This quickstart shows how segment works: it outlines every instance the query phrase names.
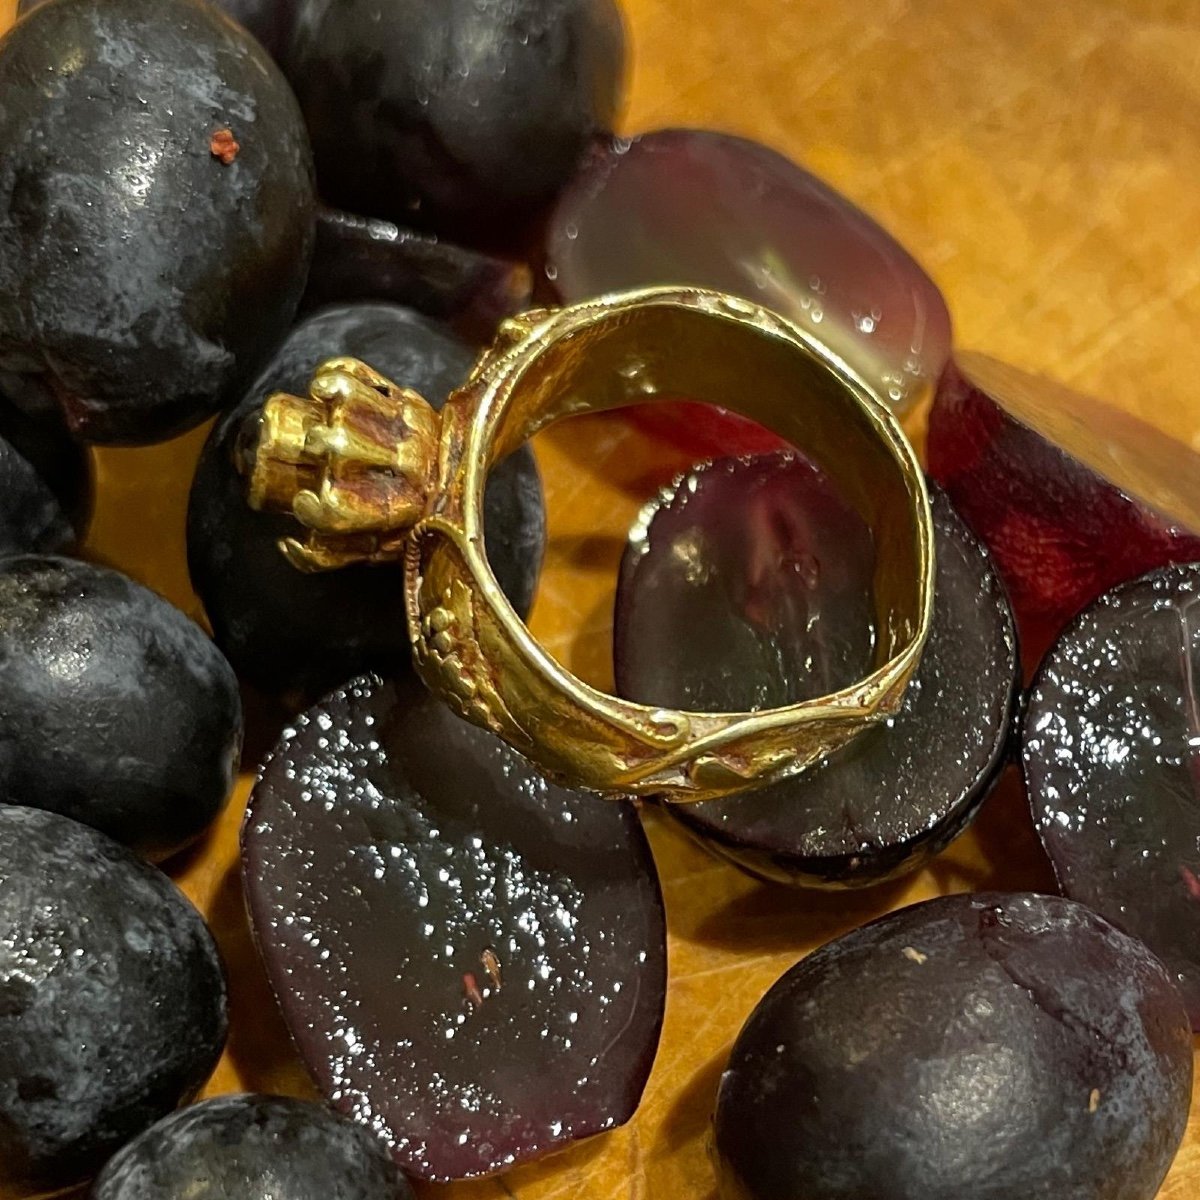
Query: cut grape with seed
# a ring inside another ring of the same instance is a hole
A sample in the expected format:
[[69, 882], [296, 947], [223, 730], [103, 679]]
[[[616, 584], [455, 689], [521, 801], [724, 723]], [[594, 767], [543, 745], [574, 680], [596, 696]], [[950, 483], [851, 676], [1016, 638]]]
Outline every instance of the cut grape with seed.
[[[556, 293], [567, 303], [637, 287], [691, 284], [743, 296], [782, 314], [837, 353], [887, 402], [903, 411], [931, 392], [950, 352], [951, 321], [940, 292], [917, 262], [876, 222], [815, 176], [761, 143], [709, 130], [668, 129], [600, 143], [558, 202], [548, 226], [544, 269]], [[693, 404], [682, 410], [647, 409], [638, 418], [713, 457], [776, 448], [760, 428], [728, 414], [714, 427], [711, 412]]]
[[1193, 1070], [1192, 1038], [1180, 998], [1161, 963], [1145, 947], [1084, 906], [1065, 899], [1027, 894], [981, 894], [944, 897], [901, 910], [835, 940], [789, 970], [759, 1003], [737, 1039], [718, 1091], [712, 1151], [724, 1200], [1153, 1200], [1180, 1144], [1188, 1119]]
[[345, 0], [332, 6], [324, 0], [299, 0], [295, 33], [284, 62], [309, 124], [323, 197], [350, 210], [446, 232], [451, 227], [495, 235], [526, 219], [568, 181], [592, 137], [612, 128], [620, 98], [624, 71], [624, 35], [620, 11], [613, 0], [443, 0], [435, 6], [410, 0]]
[[978, 354], [959, 354], [941, 381], [928, 423], [927, 456], [929, 473], [941, 483], [964, 518], [991, 551], [1010, 594], [1019, 625], [1032, 643], [1050, 639], [1081, 607], [1115, 584], [1169, 563], [1200, 559], [1200, 454], [1129, 414]]
[[253, 37], [203, 0], [59, 0], [34, 7], [0, 42], [0, 353], [3, 387], [22, 406], [53, 402], [83, 442], [142, 445], [179, 433], [235, 401], [287, 331], [303, 290], [314, 237], [315, 205], [312, 157], [301, 115], [282, 74]]
[[[238, 408], [215, 425], [202, 454], [191, 491], [188, 515], [188, 558], [192, 582], [204, 604], [217, 642], [241, 676], [269, 694], [296, 692], [310, 699], [370, 668], [392, 673], [408, 669], [411, 652], [403, 603], [403, 565], [356, 565], [332, 573], [300, 573], [282, 556], [277, 543], [299, 529], [292, 517], [253, 511], [247, 506], [245, 481], [238, 466], [247, 427], [272, 391], [305, 395], [315, 368], [330, 356], [358, 357], [398, 384], [419, 391], [437, 409], [466, 380], [474, 360], [473, 352], [445, 327], [401, 307], [379, 302], [325, 307], [298, 324]], [[489, 561], [502, 589], [522, 616], [529, 610], [540, 569], [545, 539], [545, 513], [540, 478], [531, 450], [526, 445], [495, 466], [489, 476], [485, 496], [485, 540]]]
[[461, 720], [414, 681], [396, 686], [365, 676], [303, 715], [263, 766], [242, 831], [243, 872], [251, 918], [266, 969], [302, 1058], [329, 1101], [385, 1138], [399, 1166], [420, 1178], [444, 1180], [491, 1174], [626, 1122], [635, 1110], [655, 1055], [663, 1013], [666, 973], [664, 909], [650, 850], [633, 805], [556, 787], [495, 736]]
[[217, 1063], [227, 1032], [225, 982], [217, 949], [201, 917], [166, 876], [99, 832], [54, 813], [0, 804], [0, 1107], [0, 1194], [7, 1200], [35, 1196], [88, 1179], [117, 1148], [197, 1093]]
[[[869, 670], [874, 616], [871, 604], [875, 556], [870, 530], [811, 465], [794, 454], [721, 461], [698, 469], [645, 509], [627, 549], [620, 577], [615, 621], [617, 687], [628, 698], [661, 706], [723, 710], [770, 707], [817, 697], [854, 682]], [[764, 879], [812, 886], [863, 886], [915, 870], [967, 827], [1003, 767], [1017, 691], [1017, 647], [1011, 612], [988, 556], [938, 489], [932, 490], [937, 569], [931, 633], [899, 714], [800, 776], [722, 800], [671, 806], [667, 810], [711, 850]]]
[[165, 1118], [130, 1143], [104, 1167], [89, 1197], [95, 1200], [412, 1200], [412, 1189], [373, 1133], [317, 1104], [280, 1096], [258, 1095], [228, 1095], [204, 1101]]
[[0, 555], [28, 552], [55, 553], [71, 549], [84, 529], [90, 505], [91, 478], [85, 451], [73, 441], [54, 414], [27, 415], [0, 397]]
[[501, 320], [530, 306], [532, 279], [527, 265], [458, 246], [438, 236], [406, 229], [382, 219], [364, 217], [323, 207], [318, 215], [316, 249], [302, 306], [309, 309], [336, 302], [373, 300], [393, 302], [447, 322], [470, 341], [480, 344], [490, 343]]
[[1165, 962], [1182, 992], [1194, 1028], [1200, 1030], [1200, 673], [1200, 564], [1167, 567], [1109, 591], [1081, 613], [1045, 657], [1031, 689], [1023, 727], [1023, 760], [1029, 798], [1037, 828], [1065, 894], [1094, 907], [1126, 931], [1144, 940]]

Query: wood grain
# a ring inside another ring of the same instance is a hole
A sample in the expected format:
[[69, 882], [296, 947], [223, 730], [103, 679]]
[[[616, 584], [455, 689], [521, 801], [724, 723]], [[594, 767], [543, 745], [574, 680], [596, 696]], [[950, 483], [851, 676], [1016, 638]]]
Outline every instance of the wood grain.
[[[1200, 185], [1200, 5], [1194, 0], [1066, 0], [1041, 5], [953, 0], [625, 0], [634, 54], [626, 127], [630, 132], [671, 124], [713, 126], [763, 139], [815, 169], [890, 228], [926, 265], [949, 299], [960, 343], [1102, 395], [1200, 448]], [[951, 890], [1050, 886], [1016, 783], [1009, 778], [973, 828], [927, 870], [902, 884], [857, 895], [813, 895], [766, 888], [711, 860], [652, 814], [647, 820], [669, 908], [671, 982], [662, 1047], [641, 1108], [630, 1126], [501, 1179], [423, 1190], [444, 1200], [712, 1199], [715, 1194], [704, 1144], [713, 1095], [729, 1044], [755, 1002], [784, 969], [820, 943], [890, 908]], [[541, 437], [536, 445], [551, 504], [551, 548], [532, 623], [568, 666], [601, 683], [607, 676], [613, 572], [624, 533], [658, 463], [659, 450], [614, 418], [582, 422]], [[210, 917], [229, 962], [234, 996], [233, 1037], [210, 1089], [305, 1090], [249, 943], [237, 881], [236, 830], [249, 783], [245, 779], [218, 830], [177, 872], [182, 884]], [[198, 618], [201, 611], [188, 586], [183, 546], [184, 504], [200, 432], [163, 448], [98, 454], [100, 497], [88, 549], [153, 586]], [[1200, 1106], [1161, 1197], [1182, 1200], [1200, 1193]], [[0, 24], [11, 16], [14, 0], [0, 0]]]

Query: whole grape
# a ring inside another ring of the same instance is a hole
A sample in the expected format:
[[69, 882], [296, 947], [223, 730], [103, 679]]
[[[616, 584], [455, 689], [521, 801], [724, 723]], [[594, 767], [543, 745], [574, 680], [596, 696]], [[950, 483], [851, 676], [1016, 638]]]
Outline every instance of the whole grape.
[[96, 443], [143, 444], [176, 434], [236, 400], [291, 323], [304, 285], [314, 239], [315, 205], [311, 153], [295, 97], [257, 40], [203, 0], [57, 0], [32, 9], [0, 43], [0, 382], [17, 401], [54, 400], [77, 438]]
[[197, 838], [221, 810], [230, 795], [241, 743], [241, 708], [234, 671], [202, 630], [168, 602], [113, 570], [57, 557], [25, 555], [0, 560], [0, 802], [54, 810], [99, 829], [148, 858], [163, 859]]
[[[246, 428], [272, 391], [304, 393], [316, 367], [329, 356], [344, 355], [362, 359], [387, 376], [420, 392], [439, 410], [452, 390], [465, 384], [473, 361], [473, 352], [446, 327], [399, 306], [381, 303], [353, 303], [324, 307], [297, 324], [240, 406], [214, 425], [197, 468], [188, 508], [188, 563], [193, 584], [204, 605], [217, 643], [241, 677], [268, 694], [311, 699], [371, 668], [389, 675], [410, 669], [411, 647], [403, 611], [404, 571], [403, 564], [366, 565], [310, 574], [297, 571], [279, 552], [278, 542], [300, 531], [292, 516], [254, 511], [247, 505], [245, 481], [238, 467]], [[500, 586], [522, 616], [530, 610], [545, 543], [545, 515], [540, 478], [532, 452], [526, 445], [496, 465], [489, 475], [485, 497], [486, 552]]]
[[1092, 910], [1068, 900], [1026, 893], [949, 895], [896, 911], [830, 942], [787, 972], [758, 1004], [736, 1041], [718, 1090], [712, 1147], [720, 1200], [1153, 1200], [1187, 1126], [1193, 1074], [1193, 1042], [1182, 1000], [1161, 962], [1140, 942], [1122, 933]]
[[224, 973], [217, 949], [200, 915], [166, 876], [99, 832], [55, 813], [0, 804], [0, 1095], [0, 1195], [7, 1200], [34, 1196], [88, 1178], [120, 1146], [198, 1092], [215, 1065], [225, 1040], [227, 1023]]
[[83, 530], [90, 505], [90, 474], [85, 450], [71, 439], [55, 414], [26, 414], [0, 396], [0, 556], [28, 551], [55, 552], [69, 549]]
[[300, 0], [292, 43], [283, 61], [309, 124], [323, 196], [344, 207], [377, 216], [441, 227], [449, 223], [494, 223], [550, 197], [569, 179], [592, 136], [611, 127], [618, 106], [624, 69], [624, 38], [620, 14], [613, 0], [345, 0]]

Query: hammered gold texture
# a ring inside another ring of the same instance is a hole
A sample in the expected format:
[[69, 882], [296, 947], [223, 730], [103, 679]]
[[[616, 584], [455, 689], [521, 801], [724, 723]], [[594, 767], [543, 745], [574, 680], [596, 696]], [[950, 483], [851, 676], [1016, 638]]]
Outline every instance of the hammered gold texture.
[[[630, 132], [671, 124], [713, 126], [764, 139], [813, 169], [880, 220], [923, 262], [948, 297], [959, 343], [1096, 393], [1200, 449], [1200, 135], [1200, 0], [1062, 0], [1037, 6], [1005, 0], [623, 0], [635, 56], [624, 128]], [[910, 879], [860, 894], [796, 895], [756, 883], [702, 852], [652, 814], [646, 818], [667, 902], [671, 978], [661, 1048], [638, 1114], [628, 1127], [496, 1180], [419, 1189], [425, 1200], [715, 1200], [704, 1144], [717, 1081], [733, 1037], [760, 996], [794, 961], [843, 931], [901, 905], [951, 891], [1053, 887], [1015, 781], [1009, 778], [969, 833]], [[623, 538], [657, 479], [689, 464], [612, 416], [600, 415], [551, 430], [534, 442], [549, 499], [551, 542], [530, 626], [557, 658], [590, 683], [610, 685], [612, 591]], [[246, 929], [237, 871], [237, 830], [250, 781], [246, 776], [216, 831], [174, 874], [212, 922], [230, 969], [233, 1009], [230, 1046], [208, 1090], [305, 1091], [305, 1080], [278, 1020]], [[88, 548], [154, 587], [199, 619], [201, 610], [187, 583], [183, 536], [186, 495], [203, 430], [159, 449], [106, 451], [97, 456], [101, 491]], [[1197, 1102], [1184, 1144], [1159, 1200], [1193, 1200], [1200, 1195], [1200, 1109]], [[15, 0], [0, 0], [0, 19], [11, 18]]]

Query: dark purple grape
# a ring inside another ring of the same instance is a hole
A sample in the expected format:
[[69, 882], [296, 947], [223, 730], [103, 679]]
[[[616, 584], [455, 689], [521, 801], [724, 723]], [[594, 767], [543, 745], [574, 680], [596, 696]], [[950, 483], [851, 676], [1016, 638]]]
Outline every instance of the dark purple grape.
[[[866, 528], [847, 516], [831, 522], [824, 492], [813, 493], [814, 469], [792, 456], [776, 455], [701, 468], [670, 504], [644, 516], [626, 553], [617, 605], [618, 686], [622, 694], [677, 708], [700, 696], [713, 707], [732, 709], [750, 697], [747, 680], [759, 680], [763, 703], [780, 703], [794, 695], [815, 696], [862, 673], [864, 650], [852, 641], [857, 628], [869, 630], [870, 568]], [[725, 799], [670, 807], [669, 811], [713, 851], [767, 880], [815, 886], [864, 886], [914, 870], [946, 846], [972, 819], [1003, 767], [1017, 694], [1019, 660], [1011, 610], [988, 556], [940, 491], [932, 490], [937, 559], [935, 606], [930, 636], [900, 713], [801, 776]], [[746, 582], [753, 565], [783, 562], [798, 551], [813, 553], [813, 562], [858, 563], [860, 575], [843, 588], [810, 587], [802, 573], [764, 572], [777, 592], [756, 608]], [[808, 667], [823, 660], [810, 646], [824, 645], [828, 664], [837, 664], [847, 648], [854, 652], [848, 669]], [[710, 649], [687, 664], [677, 631], [687, 628], [689, 649], [699, 641]], [[749, 637], [765, 620], [772, 632], [771, 652], [757, 658], [762, 643]], [[749, 653], [726, 630], [740, 631]]]
[[273, 58], [278, 60], [285, 51], [291, 36], [296, 14], [296, 0], [213, 0], [216, 4], [256, 37]]
[[434, 6], [419, 0], [301, 0], [286, 67], [310, 128], [323, 196], [346, 209], [428, 227], [486, 224], [494, 228], [529, 215], [532, 206], [551, 197], [570, 177], [592, 136], [611, 127], [619, 103], [624, 67], [624, 34], [615, 0], [443, 0]]
[[54, 813], [0, 805], [0, 1104], [0, 1196], [29, 1197], [87, 1179], [120, 1146], [198, 1092], [217, 1062], [226, 1034], [225, 983], [218, 951], [201, 917], [169, 880], [103, 834]]
[[[256, 37], [273, 57], [278, 58], [288, 41], [294, 17], [295, 0], [211, 0], [220, 8]], [[18, 0], [17, 16], [23, 16], [46, 0]]]
[[[49, 490], [59, 520], [69, 525], [70, 531], [65, 546], [83, 534], [91, 508], [92, 477], [87, 452], [70, 437], [60, 416], [54, 410], [26, 413], [0, 396], [0, 438], [15, 454], [3, 469], [9, 472], [0, 487], [0, 504], [8, 499], [9, 493], [25, 485], [17, 481], [28, 477], [14, 459], [19, 458], [33, 471], [43, 487]], [[27, 549], [48, 549], [28, 545]]]
[[415, 683], [399, 687], [366, 676], [302, 716], [264, 766], [243, 826], [243, 867], [250, 914], [267, 969], [299, 1052], [333, 1105], [383, 1135], [401, 1167], [421, 1178], [451, 1179], [492, 1173], [627, 1121], [636, 1108], [655, 1054], [663, 1012], [666, 967], [664, 910], [650, 851], [633, 806], [553, 786], [499, 739], [459, 719]]
[[[278, 540], [296, 533], [291, 517], [254, 512], [246, 505], [245, 482], [238, 470], [239, 439], [246, 421], [273, 390], [304, 394], [316, 365], [335, 354], [359, 357], [398, 383], [418, 390], [437, 408], [466, 378], [475, 356], [445, 328], [397, 305], [362, 303], [326, 308], [298, 324], [240, 408], [217, 424], [206, 444], [192, 489], [188, 518], [188, 554], [192, 581], [205, 606], [217, 641], [239, 674], [270, 694], [296, 690], [312, 698], [370, 668], [392, 673], [408, 668], [411, 652], [403, 607], [403, 566], [357, 566], [335, 572], [303, 575], [279, 553]], [[531, 451], [526, 446], [499, 464], [490, 474], [485, 499], [486, 549], [499, 583], [519, 612], [529, 611], [545, 541], [545, 516], [540, 479]]]
[[69, 549], [75, 539], [75, 533], [51, 490], [32, 464], [7, 441], [0, 436], [0, 556], [29, 551], [55, 552]]
[[56, 552], [71, 549], [86, 522], [90, 496], [90, 477], [86, 454], [53, 416], [33, 418], [0, 398], [0, 556], [25, 552]]
[[1200, 698], [1200, 564], [1165, 568], [1111, 590], [1084, 610], [1045, 657], [1032, 686], [1023, 725], [1023, 766], [1034, 819], [1064, 894], [1092, 906], [1129, 933], [1144, 940], [1167, 965], [1182, 992], [1194, 1027], [1200, 1030]]
[[1080, 904], [1031, 894], [944, 897], [891, 914], [828, 944], [787, 972], [759, 1004], [738, 1037], [718, 1091], [713, 1150], [723, 1200], [1152, 1200], [1185, 1133], [1192, 1082], [1192, 1040], [1181, 1001], [1161, 963], [1141, 944]]
[[51, 810], [97, 828], [148, 858], [162, 859], [197, 838], [223, 809], [232, 787], [241, 741], [241, 709], [234, 672], [202, 630], [167, 602], [113, 570], [54, 557], [15, 556], [0, 562], [0, 802]]
[[410, 307], [428, 316], [449, 322], [466, 338], [481, 345], [491, 341], [501, 320], [530, 306], [532, 281], [527, 265], [467, 249], [430, 234], [419, 233], [378, 218], [364, 217], [325, 207], [318, 214], [316, 250], [302, 307], [311, 308], [338, 301], [384, 300]]
[[[166, 438], [235, 401], [283, 336], [300, 300], [311, 255], [315, 214], [311, 155], [299, 110], [281, 74], [255, 40], [203, 0], [57, 0], [31, 10], [0, 43], [0, 353], [3, 386], [19, 401], [23, 392], [55, 400], [78, 438], [98, 443], [139, 444]], [[229, 131], [238, 148], [222, 149], [221, 131]]]
[[321, 1105], [280, 1096], [228, 1095], [199, 1103], [168, 1116], [127, 1145], [103, 1170], [90, 1193], [90, 1200], [266, 1200], [412, 1200], [411, 1189], [377, 1137]]

